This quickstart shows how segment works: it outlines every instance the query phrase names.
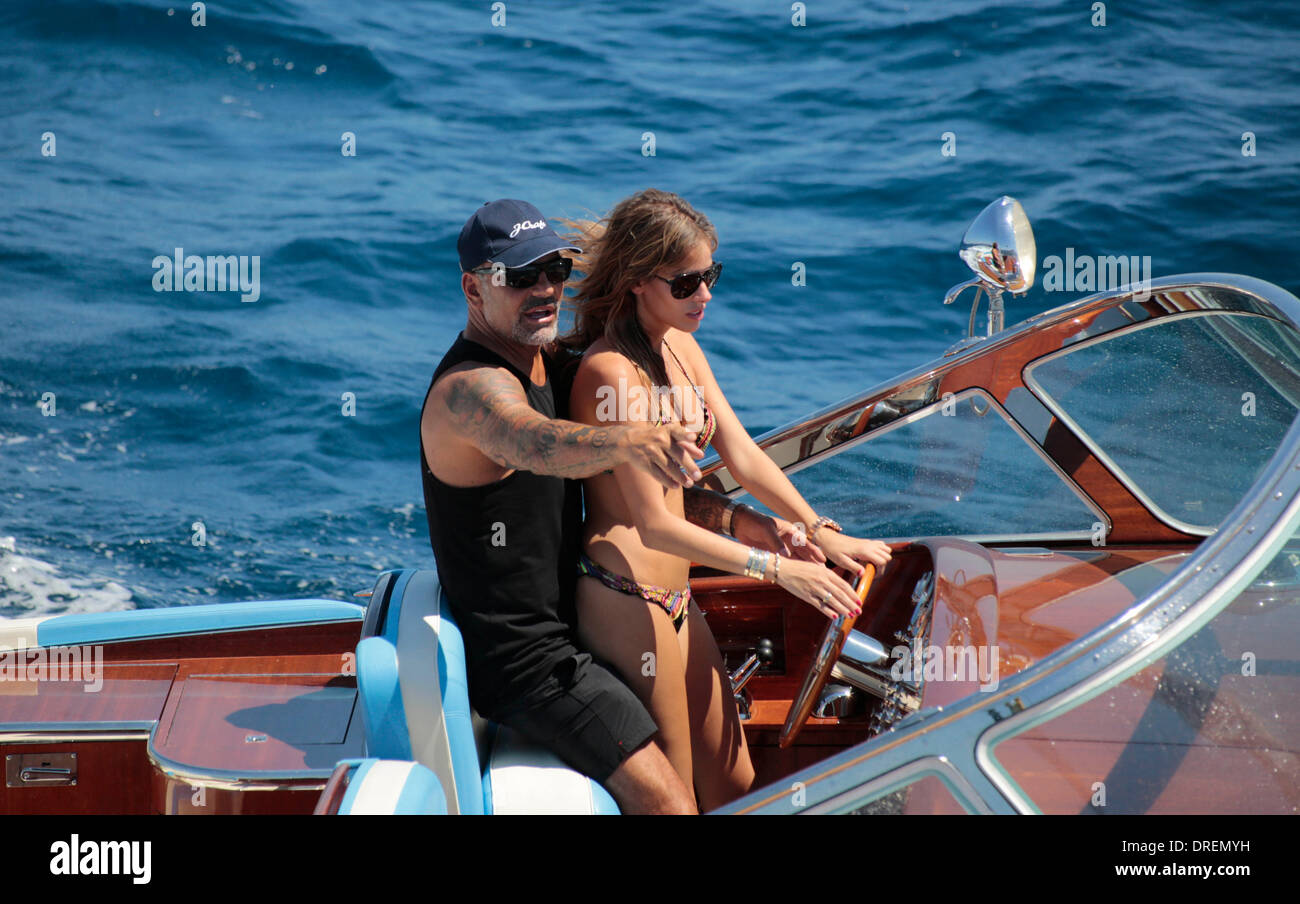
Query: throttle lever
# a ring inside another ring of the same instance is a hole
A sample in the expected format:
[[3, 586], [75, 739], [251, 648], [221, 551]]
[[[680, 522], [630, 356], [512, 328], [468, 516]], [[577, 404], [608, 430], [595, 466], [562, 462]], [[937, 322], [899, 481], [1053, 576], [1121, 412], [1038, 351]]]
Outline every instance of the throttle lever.
[[771, 639], [763, 638], [759, 643], [755, 652], [751, 654], [739, 668], [730, 677], [733, 694], [738, 695], [757, 671], [761, 664], [770, 663], [774, 657], [774, 648]]

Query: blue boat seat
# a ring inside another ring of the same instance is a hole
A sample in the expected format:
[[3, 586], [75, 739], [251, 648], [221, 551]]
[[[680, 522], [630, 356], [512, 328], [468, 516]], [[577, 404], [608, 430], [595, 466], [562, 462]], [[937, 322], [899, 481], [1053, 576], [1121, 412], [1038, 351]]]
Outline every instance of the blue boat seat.
[[513, 731], [486, 722], [470, 709], [463, 640], [445, 601], [435, 570], [410, 570], [399, 573], [387, 598], [387, 610], [374, 636], [364, 638], [357, 648], [357, 679], [366, 734], [366, 755], [386, 760], [414, 761], [428, 768], [441, 781], [448, 813], [618, 813], [612, 797], [599, 784], [573, 770], [544, 748], [529, 743]]
[[447, 813], [447, 803], [440, 780], [432, 771], [418, 763], [405, 761], [366, 759], [360, 762], [353, 773], [338, 811], [339, 815], [442, 815]]

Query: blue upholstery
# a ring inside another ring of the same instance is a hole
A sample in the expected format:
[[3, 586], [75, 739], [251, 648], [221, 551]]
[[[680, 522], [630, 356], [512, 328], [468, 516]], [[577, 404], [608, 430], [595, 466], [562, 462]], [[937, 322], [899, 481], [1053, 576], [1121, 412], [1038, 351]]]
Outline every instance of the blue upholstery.
[[615, 800], [603, 786], [593, 781], [592, 783], [594, 787], [593, 796], [595, 803], [595, 815], [621, 815], [621, 811]]
[[95, 613], [74, 613], [48, 618], [37, 626], [37, 644], [43, 647], [82, 645], [151, 637], [191, 634], [252, 628], [340, 621], [362, 621], [365, 607], [345, 601], [302, 599], [209, 604]]
[[339, 815], [443, 815], [447, 813], [447, 802], [440, 782], [433, 772], [419, 763], [374, 759], [364, 759], [351, 773], [349, 784], [339, 808]]
[[[445, 607], [439, 583], [438, 593], [441, 628], [438, 633], [438, 673], [441, 679], [442, 705], [449, 738], [452, 762], [458, 785], [462, 776], [478, 776], [480, 772], [479, 755], [475, 741], [472, 711], [468, 693], [466, 657], [463, 638], [449, 607]], [[483, 800], [480, 780], [471, 778], [464, 781], [466, 793], [474, 795], [477, 802]], [[474, 807], [473, 812], [481, 814], [487, 811]]]
[[395, 645], [397, 641], [401, 603], [403, 596], [411, 578], [417, 571], [413, 569], [405, 569], [398, 572], [390, 596], [390, 602], [388, 614], [385, 618], [382, 631], [380, 635]]
[[399, 574], [388, 597], [388, 609], [378, 636], [364, 639], [357, 647], [357, 669], [368, 756], [414, 760], [433, 771], [446, 793], [448, 813], [532, 812], [618, 813], [617, 805], [603, 787], [572, 770], [544, 749], [529, 744], [515, 733], [492, 725], [482, 759], [475, 741], [474, 715], [469, 702], [464, 642], [433, 571], [407, 570]]
[[[399, 732], [407, 738], [408, 757], [432, 769], [443, 782], [451, 813], [482, 814], [483, 808], [480, 770], [465, 676], [466, 672], [463, 641], [452, 619], [442, 606], [441, 588], [434, 571], [406, 571], [393, 584], [381, 636], [363, 641], [377, 652], [395, 647], [387, 656], [370, 655], [380, 686], [371, 692], [369, 671], [358, 670], [358, 682], [368, 706], [382, 706], [395, 695], [400, 701], [400, 720], [392, 719], [387, 731], [367, 732], [368, 751], [374, 743], [386, 749], [397, 749], [384, 740]], [[395, 666], [398, 687], [392, 689], [392, 674]]]
[[356, 650], [357, 679], [366, 743], [366, 751], [370, 756], [393, 760], [411, 760], [412, 756], [400, 689], [396, 648], [381, 636], [362, 639]]

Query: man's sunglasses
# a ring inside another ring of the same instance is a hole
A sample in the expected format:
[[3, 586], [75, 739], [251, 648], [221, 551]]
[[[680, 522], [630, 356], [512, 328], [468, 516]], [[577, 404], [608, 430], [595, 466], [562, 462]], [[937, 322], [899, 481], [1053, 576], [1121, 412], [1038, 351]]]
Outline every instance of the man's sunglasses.
[[474, 273], [494, 272], [500, 269], [504, 275], [505, 285], [513, 289], [530, 288], [537, 284], [543, 271], [552, 283], [558, 284], [567, 280], [571, 274], [573, 262], [567, 258], [560, 258], [543, 264], [532, 264], [517, 268], [498, 268], [496, 265], [474, 269]]
[[701, 282], [711, 290], [717, 281], [722, 271], [722, 266], [721, 262], [716, 262], [704, 271], [679, 274], [671, 279], [654, 274], [658, 278], [668, 283], [672, 297], [679, 299], [686, 299], [693, 295], [698, 289]]

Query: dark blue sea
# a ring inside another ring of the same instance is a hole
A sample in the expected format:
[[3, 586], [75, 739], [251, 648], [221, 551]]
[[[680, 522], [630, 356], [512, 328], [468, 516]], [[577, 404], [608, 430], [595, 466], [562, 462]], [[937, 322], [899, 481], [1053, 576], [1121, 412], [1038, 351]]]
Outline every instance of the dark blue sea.
[[[969, 297], [945, 309], [942, 294], [969, 274], [955, 252], [967, 223], [1001, 193], [1019, 198], [1033, 223], [1040, 259], [1053, 254], [1150, 256], [1155, 277], [1202, 270], [1251, 274], [1300, 294], [1300, 3], [1150, 0], [1102, 4], [815, 0], [788, 2], [457, 3], [408, 0], [232, 0], [203, 7], [162, 0], [3, 0], [0, 24], [0, 616], [308, 596], [347, 599], [387, 568], [431, 565], [417, 463], [418, 411], [433, 368], [464, 322], [454, 240], [467, 215], [489, 198], [523, 197], [552, 217], [602, 213], [627, 194], [651, 186], [679, 192], [715, 222], [726, 271], [698, 336], [746, 428], [757, 434], [935, 358], [965, 333]], [[259, 258], [260, 293], [155, 291], [153, 260], [183, 253]], [[1083, 295], [1040, 286], [1007, 304], [1009, 323]], [[796, 262], [806, 267], [806, 286], [791, 285]]]

